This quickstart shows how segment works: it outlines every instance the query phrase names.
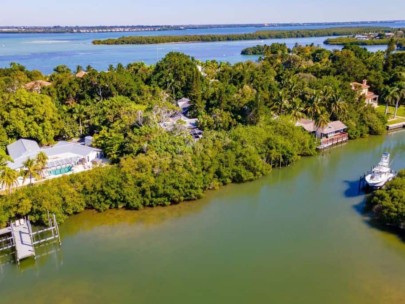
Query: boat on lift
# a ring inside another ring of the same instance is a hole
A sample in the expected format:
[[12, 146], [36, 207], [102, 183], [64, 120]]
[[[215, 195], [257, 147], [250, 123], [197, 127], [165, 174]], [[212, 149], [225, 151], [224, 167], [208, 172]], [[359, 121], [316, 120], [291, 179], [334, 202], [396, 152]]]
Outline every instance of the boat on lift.
[[391, 169], [390, 166], [390, 154], [386, 152], [382, 156], [380, 161], [367, 175], [366, 173], [365, 180], [367, 186], [373, 189], [377, 189], [383, 187], [387, 182], [391, 180], [396, 176], [396, 172]]

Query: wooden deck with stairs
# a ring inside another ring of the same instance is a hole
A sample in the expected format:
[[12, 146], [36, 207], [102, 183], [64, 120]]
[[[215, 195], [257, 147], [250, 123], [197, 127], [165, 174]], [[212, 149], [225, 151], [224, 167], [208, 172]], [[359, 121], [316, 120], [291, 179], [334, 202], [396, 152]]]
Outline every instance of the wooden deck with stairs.
[[54, 214], [52, 217], [48, 217], [48, 227], [33, 232], [31, 224], [28, 218], [24, 218], [14, 221], [7, 227], [3, 229], [0, 229], [0, 253], [15, 254], [15, 259], [18, 264], [23, 260], [31, 257], [36, 258], [35, 247], [53, 241], [58, 241], [60, 245], [61, 243], [59, 228]]

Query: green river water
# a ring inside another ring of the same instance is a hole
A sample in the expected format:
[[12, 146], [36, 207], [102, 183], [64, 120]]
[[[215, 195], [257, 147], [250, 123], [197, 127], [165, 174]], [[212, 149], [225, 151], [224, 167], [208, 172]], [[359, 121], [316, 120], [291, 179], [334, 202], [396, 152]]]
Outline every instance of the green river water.
[[20, 267], [10, 263], [0, 266], [0, 303], [405, 303], [405, 238], [373, 226], [361, 212], [364, 196], [358, 193], [357, 183], [359, 176], [377, 162], [385, 150], [392, 153], [394, 169], [405, 168], [405, 131], [382, 137], [373, 137], [348, 143], [315, 157], [303, 159], [291, 167], [273, 171], [269, 176], [255, 182], [225, 187], [218, 191], [208, 193], [204, 199], [171, 207], [136, 212], [112, 211], [105, 213], [86, 212], [71, 218], [60, 227], [63, 244], [59, 251], [31, 261], [24, 261]]

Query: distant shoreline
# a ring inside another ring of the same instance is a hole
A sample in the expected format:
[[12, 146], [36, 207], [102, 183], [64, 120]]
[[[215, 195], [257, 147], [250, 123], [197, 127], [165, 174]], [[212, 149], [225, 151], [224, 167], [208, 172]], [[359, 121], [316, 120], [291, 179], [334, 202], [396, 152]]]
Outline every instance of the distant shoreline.
[[295, 23], [262, 23], [240, 24], [212, 24], [190, 25], [127, 25], [105, 26], [0, 26], [0, 34], [8, 34], [27, 33], [31, 34], [40, 33], [99, 33], [122, 32], [142, 32], [159, 31], [182, 30], [208, 29], [217, 28], [242, 28], [246, 27], [269, 28], [275, 28], [289, 26], [345, 26], [350, 25], [354, 26], [359, 25], [365, 26], [367, 24], [379, 24], [383, 25], [389, 23], [398, 23], [405, 22], [405, 20], [389, 20], [387, 21], [362, 21], [340, 22], [317, 22]]
[[156, 44], [179, 43], [208, 42], [221, 42], [255, 40], [279, 39], [292, 38], [319, 37], [344, 36], [359, 34], [372, 31], [386, 33], [392, 31], [391, 27], [363, 27], [334, 27], [314, 29], [265, 30], [257, 31], [252, 33], [218, 34], [179, 35], [144, 36], [123, 36], [119, 38], [102, 39], [94, 40], [91, 42], [96, 45], [139, 45]]

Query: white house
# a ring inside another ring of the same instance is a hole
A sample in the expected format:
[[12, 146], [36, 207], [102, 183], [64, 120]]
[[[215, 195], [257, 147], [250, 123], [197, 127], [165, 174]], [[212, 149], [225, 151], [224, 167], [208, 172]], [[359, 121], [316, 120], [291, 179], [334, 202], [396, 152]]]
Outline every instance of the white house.
[[40, 152], [44, 152], [48, 158], [47, 164], [45, 170], [45, 176], [55, 176], [74, 171], [76, 166], [81, 165], [86, 169], [92, 168], [92, 161], [101, 159], [103, 154], [100, 149], [95, 148], [76, 143], [61, 141], [51, 147], [40, 147], [35, 140], [21, 139], [7, 146], [8, 155], [14, 160], [11, 162], [7, 162], [9, 167], [15, 170], [21, 170], [24, 166], [23, 164], [28, 158], [35, 159]]

